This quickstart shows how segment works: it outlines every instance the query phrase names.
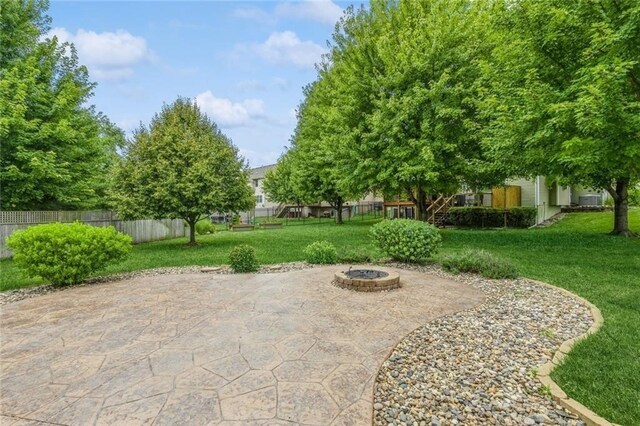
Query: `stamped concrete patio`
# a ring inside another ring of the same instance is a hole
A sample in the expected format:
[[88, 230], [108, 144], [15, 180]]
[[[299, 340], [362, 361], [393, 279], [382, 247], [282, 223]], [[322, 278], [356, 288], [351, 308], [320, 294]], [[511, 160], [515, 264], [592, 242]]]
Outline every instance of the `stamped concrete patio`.
[[345, 267], [333, 266], [272, 274], [214, 275], [201, 274], [161, 275], [71, 289], [3, 306], [1, 314], [0, 425], [36, 424], [32, 420], [57, 424], [346, 424], [371, 424], [373, 384], [379, 367], [399, 340], [413, 329], [437, 317], [470, 308], [483, 300], [483, 293], [458, 282], [416, 272], [401, 270], [402, 289], [380, 293], [357, 293], [330, 285], [334, 272]]

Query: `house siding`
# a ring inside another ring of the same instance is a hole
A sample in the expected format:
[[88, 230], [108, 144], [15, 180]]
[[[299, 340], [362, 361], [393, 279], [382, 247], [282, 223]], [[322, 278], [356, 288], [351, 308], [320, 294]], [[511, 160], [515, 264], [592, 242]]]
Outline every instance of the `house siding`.
[[[569, 205], [571, 190], [569, 187], [565, 188], [560, 188], [548, 180], [543, 175], [536, 179], [513, 179], [506, 182], [509, 185], [516, 185], [521, 187], [521, 206], [526, 207], [533, 207], [537, 208], [537, 223], [543, 222], [561, 211], [561, 205]], [[536, 186], [540, 198], [536, 201]], [[548, 188], [550, 184], [554, 185], [553, 191]]]
[[561, 206], [567, 206], [571, 205], [572, 190], [570, 186], [560, 187], [562, 186], [557, 186], [557, 194], [556, 205]]
[[279, 205], [270, 201], [264, 191], [263, 185], [265, 176], [267, 172], [275, 167], [275, 164], [256, 168], [250, 170], [250, 179], [249, 183], [254, 192], [254, 197], [258, 198], [261, 197], [261, 203], [256, 200], [255, 213], [258, 216], [266, 216]]
[[515, 179], [513, 180], [508, 180], [505, 184], [509, 185], [521, 186], [521, 206], [526, 207], [535, 207], [535, 180], [519, 179]]

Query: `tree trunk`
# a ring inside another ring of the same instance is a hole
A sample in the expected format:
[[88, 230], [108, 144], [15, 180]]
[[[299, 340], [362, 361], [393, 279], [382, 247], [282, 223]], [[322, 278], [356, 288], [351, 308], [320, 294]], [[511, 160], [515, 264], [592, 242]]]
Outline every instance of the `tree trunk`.
[[615, 189], [609, 187], [608, 191], [614, 200], [614, 230], [609, 234], [629, 237], [638, 235], [629, 230], [628, 219], [628, 179], [617, 179]]
[[414, 195], [413, 190], [408, 190], [409, 197], [416, 207], [416, 212], [414, 218], [416, 220], [426, 221], [427, 219], [426, 215], [427, 205], [427, 196], [425, 192], [421, 187], [417, 187]]
[[193, 246], [197, 245], [195, 237], [195, 226], [198, 220], [198, 217], [190, 217], [185, 219], [187, 222], [189, 226], [189, 242], [186, 244], [189, 246]]
[[418, 188], [417, 200], [418, 202], [417, 216], [416, 218], [421, 221], [425, 221], [428, 220], [427, 215], [427, 194], [422, 188]]
[[340, 196], [335, 202], [336, 216], [336, 224], [343, 224], [342, 212], [343, 204], [343, 200]]

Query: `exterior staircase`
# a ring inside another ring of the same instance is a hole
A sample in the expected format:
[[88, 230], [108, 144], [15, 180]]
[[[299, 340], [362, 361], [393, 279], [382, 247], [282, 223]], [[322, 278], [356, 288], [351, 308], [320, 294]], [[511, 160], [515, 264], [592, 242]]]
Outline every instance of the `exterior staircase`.
[[284, 203], [280, 203], [276, 208], [274, 215], [277, 218], [283, 218], [286, 214], [289, 208], [289, 206], [288, 205]]
[[274, 217], [279, 218], [283, 218], [286, 216], [290, 209], [297, 206], [289, 204], [284, 203], [280, 203], [276, 208], [274, 213]]
[[440, 228], [445, 227], [448, 216], [449, 209], [454, 205], [455, 195], [450, 196], [446, 196], [441, 194], [435, 201], [428, 206], [426, 213], [426, 217], [428, 222], [437, 227]]

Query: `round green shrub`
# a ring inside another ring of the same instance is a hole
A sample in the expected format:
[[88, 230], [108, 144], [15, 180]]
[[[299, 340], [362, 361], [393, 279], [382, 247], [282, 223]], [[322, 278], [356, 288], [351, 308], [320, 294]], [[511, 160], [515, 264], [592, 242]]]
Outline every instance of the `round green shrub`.
[[236, 272], [242, 273], [245, 272], [254, 272], [258, 270], [259, 264], [256, 257], [255, 250], [253, 247], [246, 245], [238, 245], [231, 250], [229, 254], [229, 260], [231, 268]]
[[315, 264], [335, 264], [338, 257], [337, 251], [334, 245], [326, 241], [317, 241], [310, 244], [304, 249], [305, 259], [308, 263]]
[[466, 249], [461, 252], [448, 255], [442, 257], [441, 262], [443, 268], [455, 273], [464, 272], [478, 273], [487, 278], [498, 279], [517, 278], [518, 274], [517, 269], [511, 263], [484, 250], [470, 249]]
[[427, 223], [414, 220], [404, 219], [395, 219], [380, 222], [373, 226], [370, 231], [376, 245], [385, 255], [389, 256], [395, 260], [412, 263], [420, 262], [428, 258], [436, 252], [441, 244], [441, 237], [438, 230], [432, 225]]
[[132, 240], [130, 236], [117, 232], [114, 227], [96, 227], [77, 222], [75, 223], [53, 223], [34, 226], [14, 232], [6, 241], [13, 252], [13, 261], [30, 277], [40, 277], [56, 285], [71, 284], [78, 283], [109, 265], [122, 260], [130, 253]]
[[207, 219], [202, 219], [204, 220], [197, 221], [195, 226], [197, 235], [201, 235], [212, 234], [216, 232], [216, 230], [215, 226], [211, 221]]

